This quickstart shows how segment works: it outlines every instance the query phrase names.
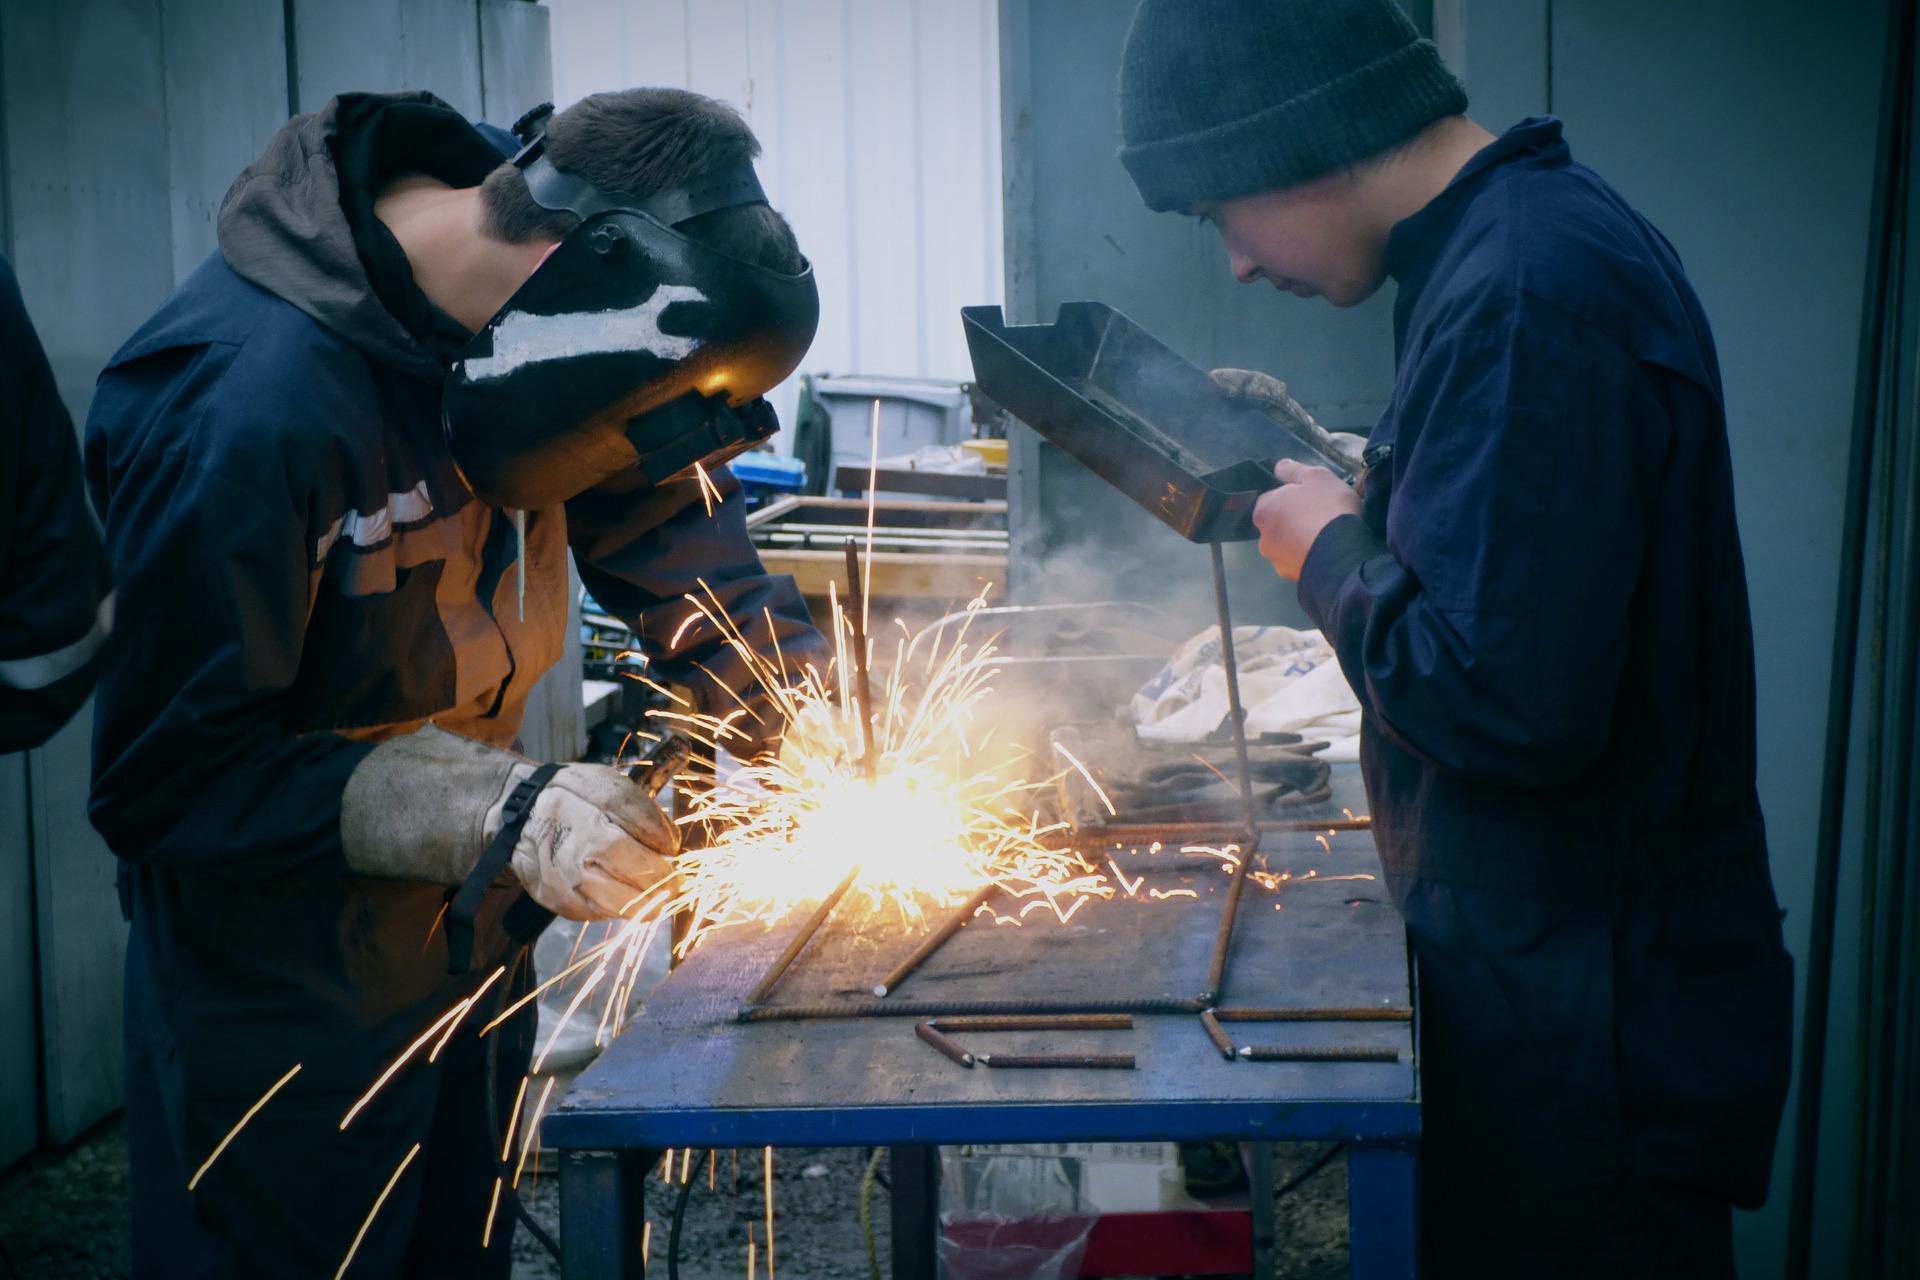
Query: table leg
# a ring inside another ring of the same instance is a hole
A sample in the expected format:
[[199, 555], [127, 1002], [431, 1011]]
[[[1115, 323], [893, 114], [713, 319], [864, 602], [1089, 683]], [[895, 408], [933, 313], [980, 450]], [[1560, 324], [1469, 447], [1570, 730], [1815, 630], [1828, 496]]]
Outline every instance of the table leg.
[[658, 1162], [658, 1153], [645, 1151], [567, 1151], [561, 1153], [560, 1182], [560, 1232], [564, 1280], [643, 1280], [645, 1269], [641, 1249], [644, 1226], [644, 1189], [649, 1172]]
[[897, 1146], [890, 1148], [889, 1161], [891, 1186], [892, 1280], [937, 1280], [936, 1247], [938, 1203], [939, 1150], [937, 1146]]
[[1275, 1206], [1274, 1152], [1272, 1143], [1254, 1141], [1242, 1144], [1242, 1156], [1248, 1172], [1248, 1195], [1253, 1237], [1253, 1277], [1257, 1280], [1272, 1280], [1277, 1270], [1277, 1232]]
[[1353, 1144], [1349, 1148], [1350, 1275], [1356, 1280], [1413, 1280], [1418, 1274], [1418, 1197], [1416, 1149], [1410, 1146]]

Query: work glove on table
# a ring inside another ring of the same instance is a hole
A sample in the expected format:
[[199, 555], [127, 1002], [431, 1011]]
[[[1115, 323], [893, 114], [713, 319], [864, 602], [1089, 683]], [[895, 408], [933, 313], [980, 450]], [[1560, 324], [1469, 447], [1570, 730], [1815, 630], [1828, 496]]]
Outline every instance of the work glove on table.
[[[342, 801], [341, 832], [346, 861], [355, 874], [458, 886], [464, 883], [504, 823], [508, 797], [539, 767], [522, 756], [430, 726], [378, 744], [350, 776]], [[680, 850], [679, 831], [642, 788], [619, 769], [593, 764], [561, 765], [535, 799], [511, 855], [510, 868], [531, 899], [555, 915], [582, 921], [626, 915], [641, 897], [673, 873], [667, 858]]]
[[1316, 422], [1290, 395], [1284, 382], [1264, 372], [1230, 368], [1211, 370], [1210, 376], [1217, 387], [1229, 397], [1251, 403], [1284, 428], [1316, 443], [1326, 453], [1347, 462], [1355, 474], [1362, 470], [1366, 438], [1354, 433], [1329, 431]]

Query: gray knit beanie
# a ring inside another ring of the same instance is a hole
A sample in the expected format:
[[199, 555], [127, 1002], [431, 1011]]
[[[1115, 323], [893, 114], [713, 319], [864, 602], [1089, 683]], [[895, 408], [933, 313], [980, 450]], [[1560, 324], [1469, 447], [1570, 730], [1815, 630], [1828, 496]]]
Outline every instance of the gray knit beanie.
[[1390, 150], [1442, 117], [1465, 112], [1466, 91], [1392, 0], [1143, 0], [1135, 13], [1122, 56], [1119, 95], [1123, 144], [1119, 156], [1150, 209], [1164, 211], [1294, 186]]

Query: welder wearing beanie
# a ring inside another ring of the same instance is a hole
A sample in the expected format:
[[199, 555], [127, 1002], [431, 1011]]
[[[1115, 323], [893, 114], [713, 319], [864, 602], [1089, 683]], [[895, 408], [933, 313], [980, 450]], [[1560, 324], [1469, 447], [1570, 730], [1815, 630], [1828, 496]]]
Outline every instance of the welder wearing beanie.
[[1123, 162], [1150, 208], [1199, 216], [1217, 227], [1236, 278], [1351, 307], [1394, 278], [1397, 378], [1354, 489], [1322, 470], [1285, 463], [1254, 513], [1263, 552], [1327, 635], [1364, 709], [1362, 759], [1381, 859], [1417, 956], [1422, 1027], [1422, 1250], [1428, 1277], [1732, 1276], [1731, 1208], [1763, 1201], [1788, 1075], [1792, 993], [1755, 785], [1754, 670], [1721, 385], [1708, 321], [1671, 245], [1600, 178], [1573, 160], [1557, 119], [1529, 118], [1496, 137], [1465, 117], [1466, 93], [1391, 0], [1144, 0], [1126, 42], [1119, 87]]

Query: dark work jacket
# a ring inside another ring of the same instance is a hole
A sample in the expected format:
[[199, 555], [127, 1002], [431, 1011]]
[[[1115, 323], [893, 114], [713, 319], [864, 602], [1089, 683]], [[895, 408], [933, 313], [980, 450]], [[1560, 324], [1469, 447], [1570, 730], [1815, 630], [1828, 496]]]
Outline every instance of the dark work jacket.
[[[440, 885], [352, 877], [340, 846], [341, 792], [372, 744], [426, 722], [505, 748], [515, 742], [528, 688], [562, 654], [570, 546], [598, 603], [633, 625], [663, 677], [691, 684], [707, 710], [724, 715], [752, 682], [711, 626], [682, 626], [704, 581], [757, 649], [804, 661], [821, 645], [791, 579], [767, 576], [748, 539], [738, 484], [719, 472], [721, 498], [709, 514], [696, 483], [649, 486], [613, 481], [558, 508], [527, 512], [524, 620], [512, 516], [478, 502], [461, 482], [443, 442], [439, 363], [374, 301], [341, 213], [327, 146], [336, 112], [294, 118], [235, 186], [221, 214], [221, 246], [121, 349], [100, 379], [87, 430], [87, 470], [122, 587], [125, 656], [100, 683], [91, 817], [127, 870], [135, 933], [174, 1043], [156, 1051], [177, 1073], [166, 1089], [187, 1168], [194, 1168], [251, 1099], [296, 1061], [305, 1067], [293, 1090], [322, 1110], [365, 1089], [392, 1057], [484, 975], [505, 944], [493, 922], [517, 888], [493, 893], [470, 978], [448, 977]], [[402, 1079], [378, 1107], [420, 1107]]]
[[28, 317], [11, 266], [0, 258], [0, 754], [42, 744], [76, 712], [90, 692], [111, 624], [113, 602], [108, 587], [105, 555], [87, 503], [73, 425], [60, 398], [44, 351]]
[[1679, 891], [1764, 871], [1767, 848], [1755, 786], [1754, 664], [1745, 577], [1736, 523], [1720, 377], [1708, 323], [1671, 245], [1596, 174], [1572, 162], [1556, 119], [1531, 118], [1489, 145], [1427, 206], [1392, 230], [1386, 266], [1400, 285], [1394, 320], [1398, 372], [1391, 402], [1370, 436], [1361, 516], [1337, 519], [1316, 539], [1300, 575], [1300, 601], [1332, 642], [1364, 710], [1362, 759], [1386, 869], [1471, 886], [1570, 896]]

